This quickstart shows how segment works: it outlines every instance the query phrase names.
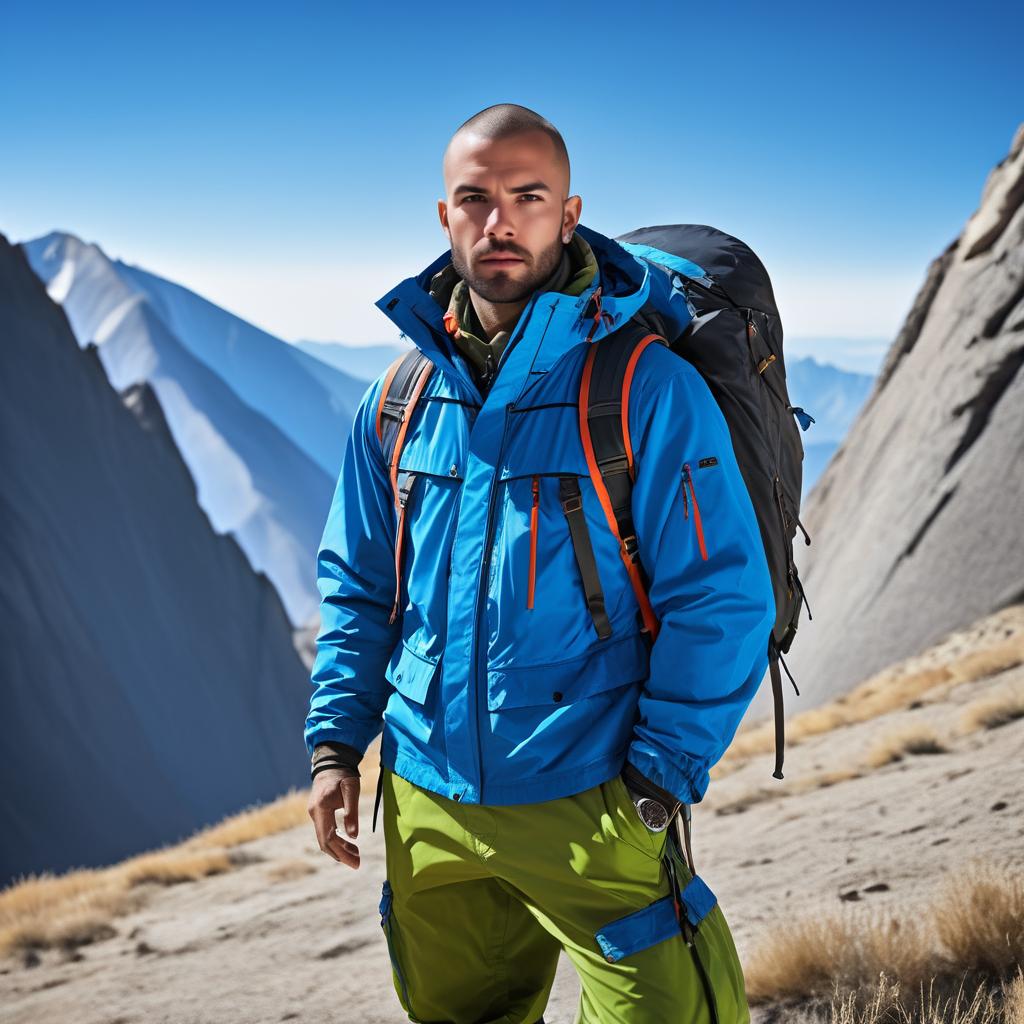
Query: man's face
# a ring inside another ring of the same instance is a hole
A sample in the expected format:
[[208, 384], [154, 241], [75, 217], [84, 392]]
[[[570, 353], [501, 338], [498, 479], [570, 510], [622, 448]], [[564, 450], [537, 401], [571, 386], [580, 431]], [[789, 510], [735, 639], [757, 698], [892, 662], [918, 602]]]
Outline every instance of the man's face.
[[558, 161], [554, 143], [543, 131], [529, 131], [493, 142], [465, 132], [453, 139], [443, 163], [447, 201], [438, 200], [439, 217], [451, 244], [453, 265], [472, 291], [491, 303], [515, 303], [524, 301], [557, 267], [565, 241], [578, 223], [582, 202], [578, 195], [567, 199], [568, 177], [566, 168]]

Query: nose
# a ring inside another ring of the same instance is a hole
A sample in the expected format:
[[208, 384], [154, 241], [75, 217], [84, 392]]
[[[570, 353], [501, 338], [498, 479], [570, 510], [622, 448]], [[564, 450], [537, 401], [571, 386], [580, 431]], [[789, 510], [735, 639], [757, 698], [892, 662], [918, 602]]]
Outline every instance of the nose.
[[495, 201], [488, 215], [485, 225], [485, 234], [490, 237], [512, 238], [515, 234], [515, 229], [511, 214], [512, 206], [499, 199]]

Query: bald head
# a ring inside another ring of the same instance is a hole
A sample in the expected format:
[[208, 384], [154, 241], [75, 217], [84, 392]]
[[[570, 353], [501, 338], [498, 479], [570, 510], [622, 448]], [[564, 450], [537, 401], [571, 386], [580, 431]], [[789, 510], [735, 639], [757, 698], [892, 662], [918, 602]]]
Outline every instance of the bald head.
[[530, 108], [515, 103], [500, 103], [485, 108], [468, 119], [458, 127], [447, 144], [443, 158], [443, 170], [446, 186], [449, 180], [452, 152], [475, 142], [494, 142], [529, 133], [542, 132], [550, 141], [552, 155], [562, 187], [562, 197], [568, 196], [570, 185], [570, 164], [567, 150], [562, 136], [552, 123]]

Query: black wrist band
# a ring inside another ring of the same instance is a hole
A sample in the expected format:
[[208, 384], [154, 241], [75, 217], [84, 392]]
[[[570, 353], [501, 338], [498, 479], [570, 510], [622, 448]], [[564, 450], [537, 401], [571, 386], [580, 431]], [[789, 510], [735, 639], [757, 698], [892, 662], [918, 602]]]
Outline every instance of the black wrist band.
[[312, 766], [310, 776], [311, 780], [320, 770], [325, 770], [329, 768], [343, 768], [354, 772], [356, 778], [361, 778], [360, 773], [350, 764], [339, 760], [329, 759], [321, 759]]

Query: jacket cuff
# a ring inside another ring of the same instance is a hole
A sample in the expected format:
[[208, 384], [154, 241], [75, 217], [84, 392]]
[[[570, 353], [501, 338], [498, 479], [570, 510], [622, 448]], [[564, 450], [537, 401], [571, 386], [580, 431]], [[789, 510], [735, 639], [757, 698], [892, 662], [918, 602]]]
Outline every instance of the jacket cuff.
[[359, 750], [347, 744], [328, 741], [317, 744], [314, 748], [311, 760], [311, 765], [314, 769], [320, 761], [327, 760], [337, 762], [338, 766], [350, 767], [357, 772], [363, 756]]
[[655, 783], [628, 761], [626, 761], [621, 773], [628, 789], [643, 796], [652, 797], [656, 799], [671, 811], [680, 800], [672, 793]]
[[663, 756], [651, 752], [649, 743], [634, 740], [627, 753], [626, 764], [630, 764], [650, 781], [674, 795], [674, 799], [686, 804], [696, 804], [702, 800], [710, 780], [708, 771], [697, 763], [693, 763], [693, 767], [685, 771], [670, 762]]

